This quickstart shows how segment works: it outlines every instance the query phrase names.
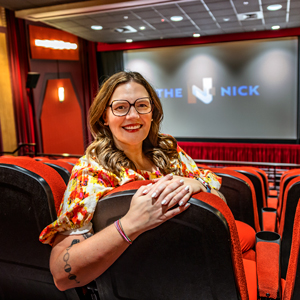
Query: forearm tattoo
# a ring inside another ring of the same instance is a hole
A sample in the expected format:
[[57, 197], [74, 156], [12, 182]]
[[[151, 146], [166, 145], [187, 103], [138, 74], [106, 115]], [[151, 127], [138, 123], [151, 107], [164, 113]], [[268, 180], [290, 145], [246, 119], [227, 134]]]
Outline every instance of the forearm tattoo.
[[76, 279], [77, 277], [77, 276], [71, 273], [71, 267], [69, 263], [68, 263], [70, 256], [70, 255], [69, 251], [71, 247], [75, 244], [79, 243], [81, 241], [78, 239], [74, 239], [71, 244], [66, 250], [66, 252], [63, 257], [64, 262], [66, 263], [64, 267], [65, 272], [68, 273], [69, 273], [68, 278], [69, 280], [73, 280], [77, 283], [81, 283]]
[[83, 235], [84, 239], [86, 239], [90, 238], [93, 234], [89, 232], [84, 234]]

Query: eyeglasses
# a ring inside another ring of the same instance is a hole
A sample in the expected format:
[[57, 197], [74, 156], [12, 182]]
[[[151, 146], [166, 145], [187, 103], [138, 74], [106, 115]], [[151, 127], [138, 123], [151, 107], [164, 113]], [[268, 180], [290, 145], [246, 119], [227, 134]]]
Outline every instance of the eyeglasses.
[[136, 99], [134, 103], [132, 105], [129, 101], [125, 100], [115, 100], [107, 107], [111, 107], [112, 113], [116, 116], [124, 116], [128, 114], [132, 106], [134, 106], [134, 107], [139, 114], [147, 114], [151, 112], [152, 110], [152, 102], [150, 98], [148, 97], [142, 97], [144, 98], [140, 98]]

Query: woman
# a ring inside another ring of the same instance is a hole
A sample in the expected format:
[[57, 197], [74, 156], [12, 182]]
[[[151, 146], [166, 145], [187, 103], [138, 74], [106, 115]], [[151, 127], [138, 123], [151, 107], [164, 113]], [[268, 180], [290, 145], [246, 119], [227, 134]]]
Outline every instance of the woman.
[[[112, 76], [104, 83], [91, 106], [89, 120], [90, 128], [96, 140], [87, 148], [86, 156], [82, 157], [74, 168], [55, 222], [46, 227], [41, 234], [40, 241], [53, 245], [50, 260], [50, 267], [56, 286], [61, 290], [85, 285], [103, 273], [126, 249], [140, 234], [163, 223], [167, 220], [185, 211], [190, 206], [187, 202], [191, 195], [201, 191], [210, 192], [223, 197], [217, 190], [220, 186], [220, 178], [208, 170], [199, 171], [193, 160], [177, 147], [177, 142], [173, 137], [160, 134], [159, 128], [163, 115], [160, 101], [151, 85], [137, 72], [121, 72]], [[150, 179], [154, 183], [140, 187], [132, 199], [130, 208], [127, 214], [118, 222], [109, 226], [100, 232], [93, 234], [91, 221], [98, 200], [109, 191], [115, 187], [131, 181]]]

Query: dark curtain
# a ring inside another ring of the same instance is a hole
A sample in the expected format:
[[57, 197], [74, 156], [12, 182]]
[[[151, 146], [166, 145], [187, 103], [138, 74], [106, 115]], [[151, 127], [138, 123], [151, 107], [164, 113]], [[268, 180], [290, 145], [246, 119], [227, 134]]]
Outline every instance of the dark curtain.
[[99, 84], [98, 81], [97, 63], [96, 56], [96, 45], [94, 42], [90, 42], [86, 40], [79, 38], [80, 50], [80, 58], [82, 74], [83, 86], [83, 105], [84, 119], [85, 149], [89, 145], [93, 138], [88, 129], [87, 123], [88, 119], [88, 112], [91, 104], [93, 100], [97, 93]]
[[[26, 89], [26, 81], [29, 68], [29, 61], [26, 37], [26, 28], [24, 20], [15, 18], [14, 11], [6, 10], [7, 29], [7, 33], [9, 56], [11, 75], [12, 91], [13, 97], [15, 118], [17, 135], [17, 140], [19, 144], [28, 143], [35, 143], [35, 135], [33, 106], [32, 95], [29, 89]], [[26, 151], [21, 149], [19, 154], [22, 155]]]
[[124, 70], [124, 68], [123, 51], [111, 51], [107, 52], [97, 52], [97, 66], [99, 78], [99, 85], [101, 86], [102, 83], [110, 76], [116, 73]]

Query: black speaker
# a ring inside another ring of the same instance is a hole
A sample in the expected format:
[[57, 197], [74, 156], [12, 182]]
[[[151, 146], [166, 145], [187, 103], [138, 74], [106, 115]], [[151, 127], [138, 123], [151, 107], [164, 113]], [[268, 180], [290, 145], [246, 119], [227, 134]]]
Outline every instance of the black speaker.
[[27, 76], [26, 87], [27, 88], [35, 88], [37, 84], [38, 80], [40, 76], [40, 74], [36, 72], [28, 72]]

